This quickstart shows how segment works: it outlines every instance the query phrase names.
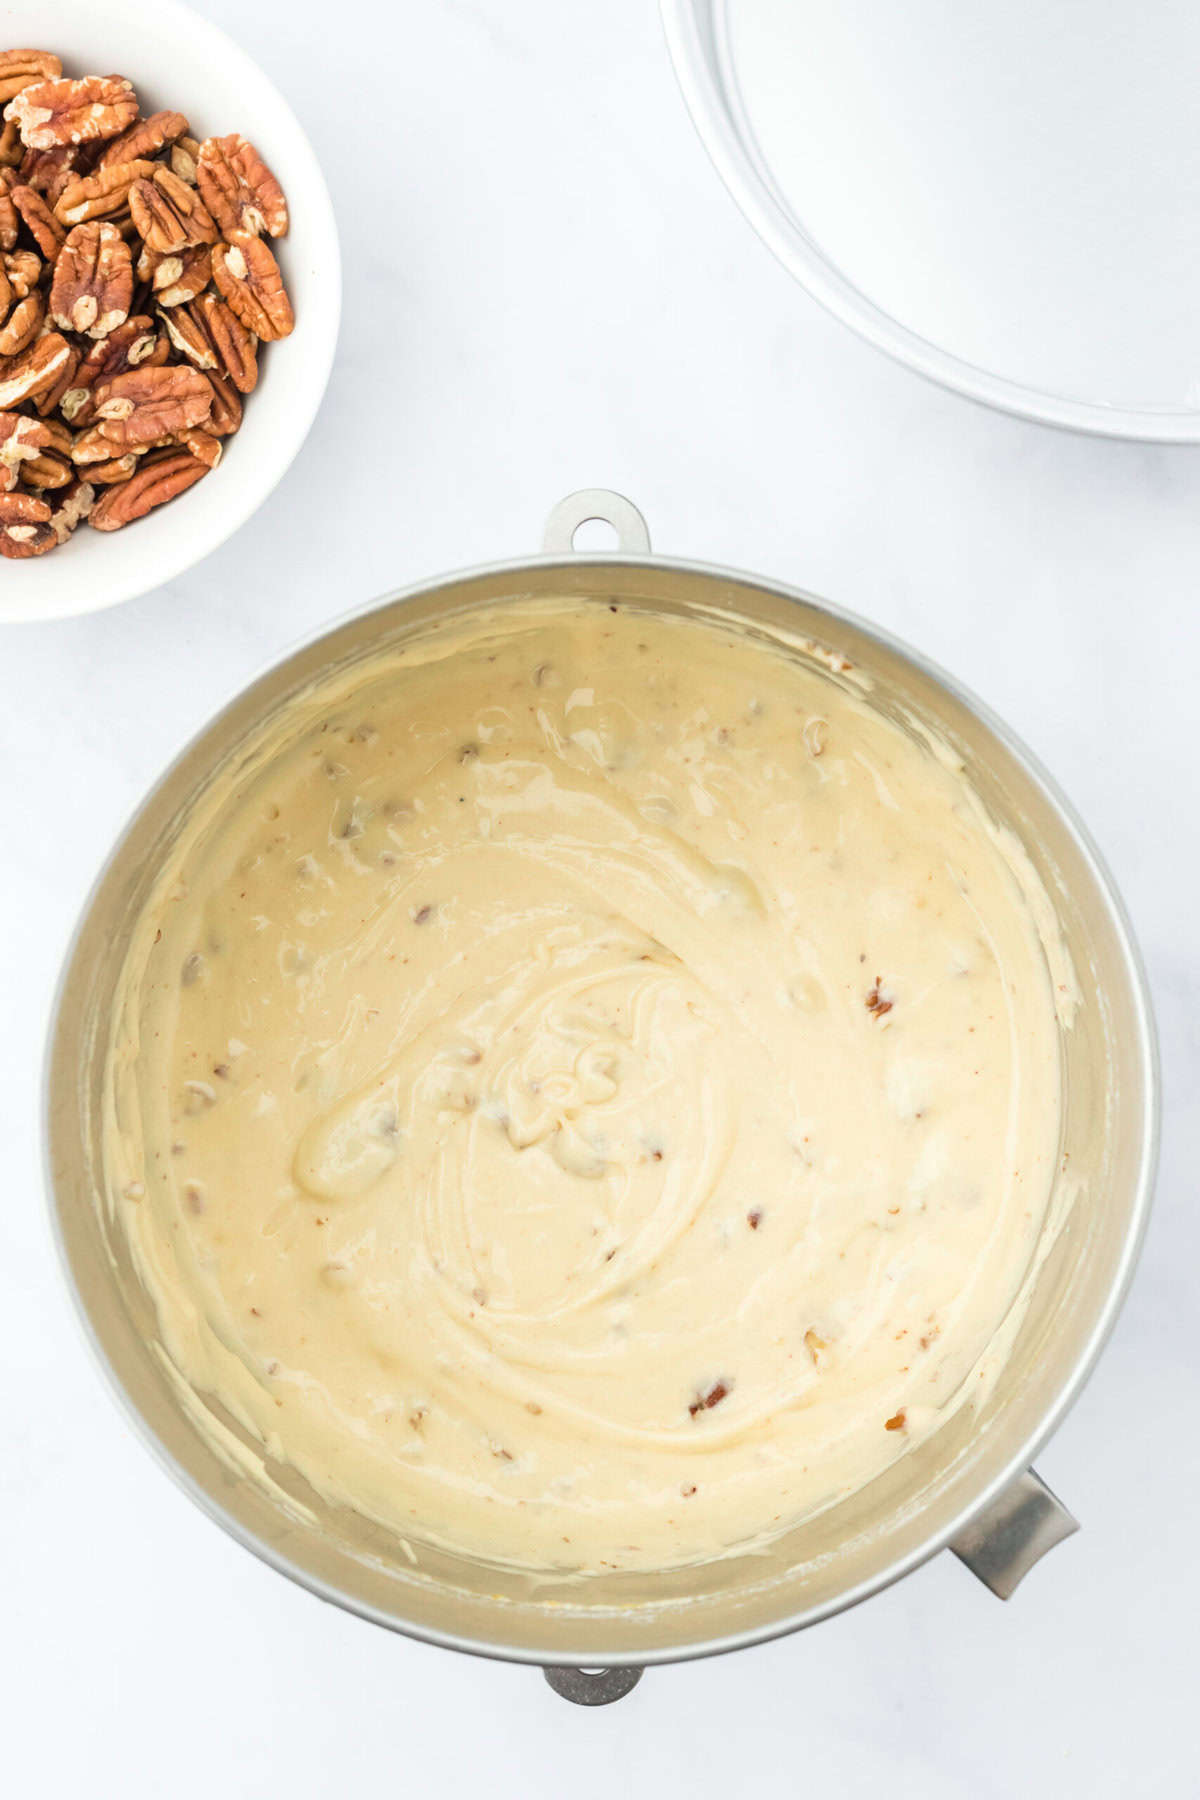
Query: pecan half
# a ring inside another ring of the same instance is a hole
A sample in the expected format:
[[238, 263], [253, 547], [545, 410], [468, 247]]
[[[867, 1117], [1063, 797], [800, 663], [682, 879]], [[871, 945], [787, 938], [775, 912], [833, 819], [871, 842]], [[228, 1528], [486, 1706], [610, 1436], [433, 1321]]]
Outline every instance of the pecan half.
[[253, 144], [237, 133], [221, 137], [210, 137], [201, 144], [197, 164], [197, 177], [200, 193], [225, 238], [241, 233], [279, 237], [287, 233], [289, 221], [287, 203], [281, 186]]
[[59, 410], [76, 374], [83, 353], [75, 346], [69, 345], [70, 355], [60, 374], [52, 386], [45, 389], [35, 397], [34, 404], [37, 414], [43, 418]]
[[201, 324], [216, 354], [218, 365], [242, 395], [252, 392], [258, 380], [257, 341], [253, 333], [247, 330], [228, 305], [214, 293], [201, 294], [191, 309], [192, 316]]
[[38, 338], [20, 355], [0, 371], [0, 411], [9, 410], [36, 396], [56, 382], [70, 357], [71, 344], [57, 332], [50, 332]]
[[127, 320], [133, 289], [133, 270], [129, 247], [109, 221], [95, 221], [73, 227], [56, 262], [50, 296], [51, 319], [59, 328], [101, 339]]
[[54, 53], [32, 49], [11, 49], [0, 52], [0, 104], [6, 103], [28, 86], [61, 76], [62, 62]]
[[196, 186], [200, 145], [198, 140], [188, 135], [183, 135], [171, 146], [168, 158], [169, 167], [176, 176], [190, 186]]
[[207, 286], [211, 277], [211, 251], [205, 246], [192, 246], [177, 254], [162, 258], [152, 273], [152, 289], [159, 305], [168, 309], [196, 299]]
[[165, 109], [137, 121], [105, 147], [98, 160], [97, 169], [104, 169], [116, 164], [156, 157], [167, 145], [172, 145], [188, 131], [188, 122], [183, 114]]
[[141, 314], [132, 316], [105, 338], [94, 343], [79, 363], [74, 379], [63, 398], [63, 413], [68, 422], [81, 426], [90, 422], [91, 410], [88, 403], [97, 384], [134, 367], [155, 366], [165, 360], [167, 349], [165, 341], [159, 339], [151, 319]]
[[139, 283], [151, 286], [153, 277], [161, 263], [166, 259], [162, 253], [151, 250], [143, 243], [139, 251], [135, 265], [135, 272]]
[[65, 239], [65, 232], [41, 195], [27, 185], [20, 185], [12, 189], [11, 197], [13, 204], [33, 237], [43, 257], [51, 261], [55, 259]]
[[41, 427], [47, 434], [45, 447], [69, 458], [73, 440], [72, 431], [60, 421], [52, 419], [41, 421]]
[[133, 366], [151, 368], [169, 364], [171, 348], [169, 340], [165, 332], [156, 334], [151, 349], [144, 354], [139, 355], [139, 359]]
[[212, 410], [205, 427], [210, 433], [222, 437], [232, 435], [239, 429], [242, 422], [243, 410], [240, 396], [232, 381], [221, 373], [213, 371], [206, 375], [213, 394]]
[[0, 494], [0, 524], [48, 521], [50, 513], [49, 506], [35, 497], [22, 493], [13, 491]]
[[221, 459], [224, 446], [220, 438], [210, 432], [199, 429], [191, 429], [180, 434], [179, 445], [204, 464], [210, 470], [216, 468]]
[[165, 452], [146, 459], [130, 479], [107, 490], [93, 506], [89, 523], [98, 530], [110, 531], [118, 529], [174, 498], [208, 473], [207, 466], [185, 450]]
[[69, 145], [59, 145], [50, 150], [27, 150], [20, 165], [19, 174], [21, 182], [39, 192], [53, 208], [64, 189], [75, 177], [75, 168], [79, 153], [76, 147]]
[[53, 507], [50, 522], [56, 541], [60, 545], [66, 541], [79, 524], [89, 516], [95, 500], [95, 491], [92, 482], [78, 479], [68, 488], [60, 492]]
[[108, 461], [87, 466], [87, 480], [94, 486], [108, 486], [123, 482], [131, 476], [138, 466], [139, 456], [138, 452], [127, 452], [121, 456]]
[[42, 268], [42, 260], [35, 252], [21, 249], [4, 256], [3, 262], [5, 273], [15, 298], [23, 298], [32, 292], [40, 279]]
[[172, 346], [196, 368], [207, 371], [218, 368], [218, 356], [192, 303], [184, 305], [158, 313]]
[[16, 247], [21, 221], [13, 202], [11, 190], [16, 184], [12, 169], [0, 168], [0, 252], [10, 252]]
[[234, 238], [215, 247], [212, 254], [214, 282], [220, 293], [246, 328], [262, 340], [273, 341], [286, 337], [294, 329], [294, 316], [275, 257], [266, 243], [258, 237], [238, 233]]
[[47, 503], [29, 494], [10, 492], [0, 494], [0, 555], [14, 559], [38, 555], [55, 546], [56, 540], [50, 525], [51, 509]]
[[137, 117], [138, 108], [131, 84], [119, 76], [90, 76], [77, 80], [44, 80], [24, 88], [9, 101], [4, 117], [18, 121], [24, 143], [33, 149], [49, 149], [60, 144], [76, 144], [111, 138], [129, 127]]
[[75, 479], [75, 470], [69, 457], [64, 457], [53, 450], [45, 450], [22, 464], [21, 479], [26, 487], [42, 491], [63, 488]]
[[16, 485], [21, 466], [39, 455], [51, 443], [51, 435], [47, 427], [38, 421], [15, 413], [0, 413], [0, 492], [10, 492]]
[[55, 450], [61, 455], [69, 456], [72, 443], [70, 432], [60, 419], [39, 419], [38, 426], [45, 434], [45, 443], [40, 447], [44, 450]]
[[163, 166], [157, 164], [152, 180], [138, 179], [130, 188], [129, 202], [133, 221], [148, 248], [164, 255], [175, 253], [191, 245], [215, 243], [218, 236], [217, 229], [197, 192]]
[[59, 195], [54, 207], [55, 215], [62, 224], [69, 227], [100, 218], [112, 217], [125, 211], [129, 203], [129, 190], [135, 180], [152, 177], [156, 165], [147, 160], [131, 159], [103, 165], [91, 175], [72, 179]]
[[72, 461], [78, 466], [87, 467], [103, 465], [114, 460], [114, 445], [103, 433], [99, 425], [92, 425], [76, 433], [71, 452]]
[[212, 410], [212, 391], [202, 373], [180, 366], [130, 370], [105, 382], [96, 389], [96, 413], [101, 434], [120, 450], [130, 449], [203, 423]]
[[0, 527], [0, 557], [16, 560], [32, 558], [45, 554], [57, 546], [58, 540], [50, 523], [25, 524]]
[[0, 330], [0, 357], [16, 358], [32, 343], [41, 327], [45, 314], [45, 299], [39, 289], [16, 302]]

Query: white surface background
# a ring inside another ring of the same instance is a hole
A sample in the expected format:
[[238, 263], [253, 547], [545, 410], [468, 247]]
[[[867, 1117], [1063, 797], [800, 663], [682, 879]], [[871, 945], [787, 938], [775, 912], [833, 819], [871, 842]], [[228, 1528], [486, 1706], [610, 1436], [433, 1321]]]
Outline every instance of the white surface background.
[[[768, 257], [718, 185], [675, 91], [652, 0], [569, 7], [560, 0], [343, 0], [328, 14], [268, 0], [208, 0], [204, 7], [262, 61], [298, 109], [324, 159], [341, 222], [348, 285], [340, 362], [318, 426], [279, 492], [238, 536], [186, 578], [129, 607], [74, 623], [8, 629], [0, 639], [0, 1102], [6, 1161], [0, 1215], [0, 1534], [3, 1539], [0, 1786], [6, 1794], [134, 1800], [486, 1793], [490, 1800], [744, 1793], [827, 1797], [1194, 1796], [1200, 1386], [1195, 1088], [1200, 1075], [1200, 990], [1194, 921], [1200, 774], [1195, 746], [1200, 454], [1086, 441], [990, 414], [898, 370], [819, 312]], [[1157, 1209], [1137, 1284], [1099, 1371], [1039, 1465], [1085, 1524], [1003, 1607], [949, 1557], [816, 1631], [727, 1659], [655, 1672], [621, 1705], [587, 1714], [555, 1699], [537, 1674], [419, 1647], [317, 1603], [229, 1542], [167, 1481], [123, 1424], [82, 1347], [48, 1244], [38, 1146], [39, 1061], [52, 984], [78, 905], [125, 815], [187, 733], [296, 635], [378, 592], [458, 565], [535, 550], [546, 511], [567, 490], [597, 483], [625, 490], [644, 508], [660, 550], [742, 565], [821, 592], [915, 641], [988, 699], [1043, 757], [1089, 819], [1129, 901], [1155, 984], [1166, 1071], [1166, 1133]]]

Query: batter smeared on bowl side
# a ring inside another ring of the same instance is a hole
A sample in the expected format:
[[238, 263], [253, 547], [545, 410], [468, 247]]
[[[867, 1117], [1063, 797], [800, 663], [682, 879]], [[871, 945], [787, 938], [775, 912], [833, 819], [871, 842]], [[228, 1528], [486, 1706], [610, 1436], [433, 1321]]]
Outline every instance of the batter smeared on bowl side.
[[1046, 1210], [1059, 1129], [1058, 1027], [1045, 953], [1019, 869], [952, 760], [933, 755], [817, 661], [715, 626], [568, 602], [512, 606], [428, 633], [296, 700], [196, 804], [135, 934], [110, 1056], [108, 1179], [177, 1371], [323, 1494], [356, 1507], [405, 1536], [534, 1567], [589, 1570], [676, 1565], [764, 1537], [859, 1488], [990, 1383], [997, 1341], [1025, 1282]]

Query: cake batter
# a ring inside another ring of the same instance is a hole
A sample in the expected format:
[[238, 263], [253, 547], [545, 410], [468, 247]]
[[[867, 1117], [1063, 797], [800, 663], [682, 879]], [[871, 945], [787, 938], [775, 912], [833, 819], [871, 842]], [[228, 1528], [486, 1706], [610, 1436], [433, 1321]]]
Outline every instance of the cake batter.
[[136, 932], [111, 1048], [107, 1153], [110, 1188], [179, 1374], [326, 1497], [356, 1507], [418, 1546], [423, 1539], [517, 1565], [584, 1571], [676, 1565], [762, 1539], [861, 1487], [989, 1383], [988, 1353], [1023, 1287], [1046, 1210], [1060, 1127], [1058, 1024], [1046, 955], [1020, 871], [958, 770], [874, 710], [850, 673], [718, 626], [568, 601], [516, 605], [431, 632], [301, 696], [220, 776], [185, 826]]

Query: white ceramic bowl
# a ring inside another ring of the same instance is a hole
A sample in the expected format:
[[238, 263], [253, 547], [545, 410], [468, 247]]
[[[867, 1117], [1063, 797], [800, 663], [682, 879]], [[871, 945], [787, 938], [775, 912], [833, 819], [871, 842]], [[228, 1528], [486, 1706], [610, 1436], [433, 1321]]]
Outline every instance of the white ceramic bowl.
[[287, 238], [273, 242], [297, 316], [294, 334], [265, 351], [259, 384], [247, 401], [243, 426], [231, 440], [218, 468], [184, 496], [122, 531], [106, 534], [82, 526], [68, 544], [36, 560], [0, 562], [0, 622], [43, 620], [94, 611], [137, 596], [181, 573], [220, 545], [249, 518], [282, 478], [311, 427], [328, 379], [337, 338], [341, 293], [340, 258], [332, 205], [317, 158], [292, 111], [271, 82], [230, 38], [177, 0], [154, 0], [151, 11], [125, 0], [0, 0], [0, 47], [35, 46], [60, 54], [67, 74], [120, 72], [133, 82], [145, 113], [165, 106], [184, 112], [196, 136], [240, 131], [255, 143], [278, 177], [290, 202], [291, 224]]
[[[720, 177], [760, 237], [811, 296], [877, 348], [949, 389], [1021, 417], [1098, 435], [1161, 443], [1200, 443], [1200, 392], [1195, 353], [1196, 197], [1200, 144], [1188, 87], [1200, 34], [1196, 7], [1134, 5], [1127, 0], [1092, 9], [1013, 0], [1005, 7], [861, 0], [852, 8], [823, 6], [819, 0], [660, 0], [668, 47], [688, 110]], [[837, 124], [825, 133], [822, 110]]]

